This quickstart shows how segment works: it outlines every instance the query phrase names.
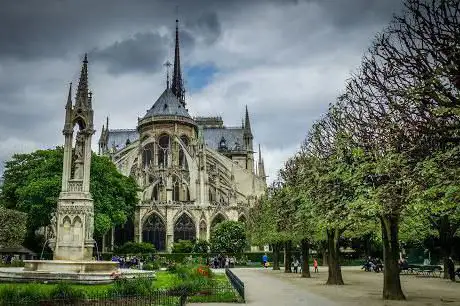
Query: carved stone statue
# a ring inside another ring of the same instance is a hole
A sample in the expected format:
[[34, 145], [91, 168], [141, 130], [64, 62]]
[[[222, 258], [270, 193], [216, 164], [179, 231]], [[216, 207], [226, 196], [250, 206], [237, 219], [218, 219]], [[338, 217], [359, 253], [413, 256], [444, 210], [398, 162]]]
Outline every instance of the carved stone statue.
[[76, 137], [75, 154], [75, 164], [74, 179], [83, 179], [84, 158], [84, 137], [81, 132], [82, 131], [79, 131]]

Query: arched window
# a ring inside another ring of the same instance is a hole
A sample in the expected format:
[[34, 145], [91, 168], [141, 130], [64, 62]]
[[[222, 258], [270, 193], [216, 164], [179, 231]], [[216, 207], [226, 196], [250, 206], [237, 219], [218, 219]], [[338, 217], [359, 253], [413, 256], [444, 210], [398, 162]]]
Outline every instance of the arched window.
[[239, 222], [246, 223], [247, 219], [246, 219], [245, 215], [241, 215], [238, 220]]
[[154, 159], [154, 144], [152, 143], [150, 143], [143, 147], [143, 166], [144, 168], [149, 167], [151, 163]]
[[170, 148], [170, 137], [167, 135], [163, 135], [159, 137], [158, 146], [158, 164], [161, 168], [161, 166], [166, 167], [168, 166], [168, 155]]
[[166, 232], [165, 225], [161, 218], [155, 213], [148, 217], [144, 223], [142, 231], [143, 231], [143, 242], [152, 243], [155, 247], [156, 250], [165, 250]]
[[177, 182], [175, 182], [173, 186], [173, 201], [178, 201], [182, 200], [180, 198], [180, 190], [179, 183]]
[[[179, 166], [182, 168], [188, 168], [186, 157], [185, 153], [182, 147], [183, 146], [180, 146], [179, 151]], [[186, 135], [182, 135], [180, 138], [180, 139], [185, 147], [188, 147], [189, 143], [189, 140], [187, 136]]]
[[218, 224], [226, 220], [226, 219], [223, 215], [219, 213], [219, 214], [216, 215], [213, 219], [211, 225], [211, 229], [212, 229]]
[[174, 241], [176, 242], [179, 240], [195, 240], [196, 238], [196, 231], [195, 224], [191, 218], [185, 213], [183, 213], [178, 219], [175, 224], [174, 227]]

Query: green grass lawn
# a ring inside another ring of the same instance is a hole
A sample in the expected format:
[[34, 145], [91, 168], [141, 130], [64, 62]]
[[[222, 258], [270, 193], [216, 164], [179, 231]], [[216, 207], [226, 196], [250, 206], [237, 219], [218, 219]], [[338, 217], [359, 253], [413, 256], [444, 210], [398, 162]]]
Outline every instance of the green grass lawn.
[[[225, 274], [219, 274], [213, 273], [213, 284], [212, 288], [205, 288], [193, 296], [188, 297], [188, 302], [242, 302], [238, 294], [233, 288]], [[45, 299], [50, 296], [50, 294], [57, 284], [29, 283], [0, 283], [0, 301], [4, 295], [8, 295], [12, 291], [24, 292], [20, 295], [25, 295], [29, 292], [35, 295], [39, 295]], [[182, 281], [177, 274], [172, 273], [165, 271], [158, 271], [152, 285], [152, 290], [165, 290], [173, 288], [181, 284]], [[106, 296], [108, 293], [114, 286], [113, 284], [105, 284], [101, 285], [72, 285], [73, 288], [83, 290], [87, 298], [94, 298]]]

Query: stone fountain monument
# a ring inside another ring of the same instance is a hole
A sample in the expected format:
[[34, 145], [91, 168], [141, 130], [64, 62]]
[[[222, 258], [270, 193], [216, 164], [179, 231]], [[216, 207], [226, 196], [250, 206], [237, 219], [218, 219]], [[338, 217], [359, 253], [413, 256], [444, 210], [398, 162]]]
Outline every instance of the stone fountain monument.
[[[86, 54], [83, 63], [79, 83], [76, 95], [75, 104], [72, 103], [71, 93], [72, 89], [70, 85], [66, 106], [65, 122], [63, 132], [65, 137], [62, 182], [62, 187], [59, 197], [56, 211], [51, 218], [52, 237], [49, 241], [49, 245], [53, 252], [53, 260], [26, 260], [24, 268], [0, 268], [0, 280], [15, 281], [67, 281], [83, 283], [102, 283], [112, 281], [118, 264], [110, 261], [96, 261], [92, 260], [93, 249], [95, 242], [93, 238], [94, 226], [94, 208], [93, 201], [90, 191], [91, 137], [95, 132], [93, 124], [92, 94], [88, 88], [88, 62]], [[133, 272], [124, 272], [127, 277], [132, 276]]]

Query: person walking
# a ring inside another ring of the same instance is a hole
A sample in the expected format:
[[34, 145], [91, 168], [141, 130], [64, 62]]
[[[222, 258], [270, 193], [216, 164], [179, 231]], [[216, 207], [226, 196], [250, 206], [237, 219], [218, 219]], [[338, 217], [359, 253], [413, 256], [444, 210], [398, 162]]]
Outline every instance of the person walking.
[[262, 263], [264, 268], [265, 268], [267, 267], [268, 257], [266, 253], [262, 256]]
[[314, 269], [314, 273], [318, 273], [319, 272], [318, 269], [318, 263], [316, 258], [314, 258], [313, 263]]
[[454, 282], [456, 281], [455, 278], [455, 265], [453, 260], [452, 257], [449, 257], [447, 263], [447, 268], [450, 280]]
[[295, 259], [293, 266], [294, 266], [294, 273], [298, 273], [299, 263], [298, 259]]

